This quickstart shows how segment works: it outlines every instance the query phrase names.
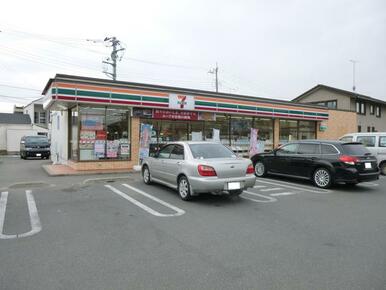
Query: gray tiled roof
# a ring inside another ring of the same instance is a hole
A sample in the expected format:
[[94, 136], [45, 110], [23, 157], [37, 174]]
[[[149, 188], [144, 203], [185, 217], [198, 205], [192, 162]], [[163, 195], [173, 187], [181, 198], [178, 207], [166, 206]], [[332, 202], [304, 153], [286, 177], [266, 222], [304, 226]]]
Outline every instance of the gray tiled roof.
[[0, 124], [31, 124], [31, 120], [29, 115], [25, 114], [17, 113], [0, 113]]

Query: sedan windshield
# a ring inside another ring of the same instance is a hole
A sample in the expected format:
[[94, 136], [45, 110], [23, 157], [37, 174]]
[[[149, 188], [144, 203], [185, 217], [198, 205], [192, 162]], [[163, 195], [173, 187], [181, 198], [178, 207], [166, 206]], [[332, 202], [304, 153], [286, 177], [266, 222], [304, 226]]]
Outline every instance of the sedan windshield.
[[191, 150], [192, 154], [195, 159], [201, 159], [220, 158], [236, 158], [236, 155], [229, 149], [223, 145], [221, 144], [190, 144], [189, 146]]

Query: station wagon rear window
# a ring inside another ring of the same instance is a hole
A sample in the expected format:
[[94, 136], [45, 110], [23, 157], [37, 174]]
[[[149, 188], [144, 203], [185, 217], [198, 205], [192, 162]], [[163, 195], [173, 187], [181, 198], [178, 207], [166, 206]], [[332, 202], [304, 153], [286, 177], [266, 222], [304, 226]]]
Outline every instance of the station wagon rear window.
[[369, 155], [371, 154], [369, 150], [361, 144], [351, 143], [347, 143], [349, 144], [342, 144], [342, 147], [344, 151], [344, 154], [358, 156]]
[[233, 151], [232, 151], [223, 145], [219, 144], [190, 144], [189, 146], [191, 150], [192, 154], [195, 159], [202, 159], [221, 158], [236, 158], [236, 156]]

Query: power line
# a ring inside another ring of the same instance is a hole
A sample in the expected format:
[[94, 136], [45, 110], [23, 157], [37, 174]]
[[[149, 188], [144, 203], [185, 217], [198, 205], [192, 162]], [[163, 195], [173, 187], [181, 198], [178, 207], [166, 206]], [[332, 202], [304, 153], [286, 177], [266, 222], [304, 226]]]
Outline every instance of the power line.
[[2, 84], [0, 82], [0, 86], [5, 87], [17, 89], [28, 90], [32, 91], [41, 92], [41, 90], [31, 88], [16, 86], [12, 85]]

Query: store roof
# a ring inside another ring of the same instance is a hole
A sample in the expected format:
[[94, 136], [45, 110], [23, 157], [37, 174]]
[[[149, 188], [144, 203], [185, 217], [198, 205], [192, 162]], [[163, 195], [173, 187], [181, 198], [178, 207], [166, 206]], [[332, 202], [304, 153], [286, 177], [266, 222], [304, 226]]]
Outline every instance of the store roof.
[[41, 95], [45, 95], [47, 91], [50, 87], [52, 83], [56, 81], [65, 82], [77, 82], [86, 84], [111, 86], [116, 87], [123, 88], [140, 89], [147, 90], [162, 91], [170, 93], [177, 93], [188, 94], [212, 97], [227, 98], [237, 100], [251, 101], [258, 102], [264, 102], [272, 104], [280, 104], [290, 106], [302, 107], [315, 108], [321, 109], [321, 106], [308, 104], [295, 103], [292, 101], [279, 100], [275, 99], [251, 96], [216, 92], [186, 88], [149, 84], [137, 83], [133, 82], [115, 81], [107, 79], [94, 78], [77, 76], [71, 75], [60, 74], [56, 74], [54, 78], [49, 79]]
[[311, 94], [320, 89], [324, 89], [336, 92], [347, 96], [351, 98], [355, 98], [357, 99], [364, 100], [372, 102], [386, 105], [386, 102], [372, 97], [354, 92], [349, 91], [336, 88], [321, 84], [319, 84], [304, 93], [303, 93], [297, 97], [292, 100], [292, 102], [297, 102], [307, 96]]
[[31, 120], [29, 115], [25, 114], [15, 113], [0, 113], [0, 124], [31, 124]]

